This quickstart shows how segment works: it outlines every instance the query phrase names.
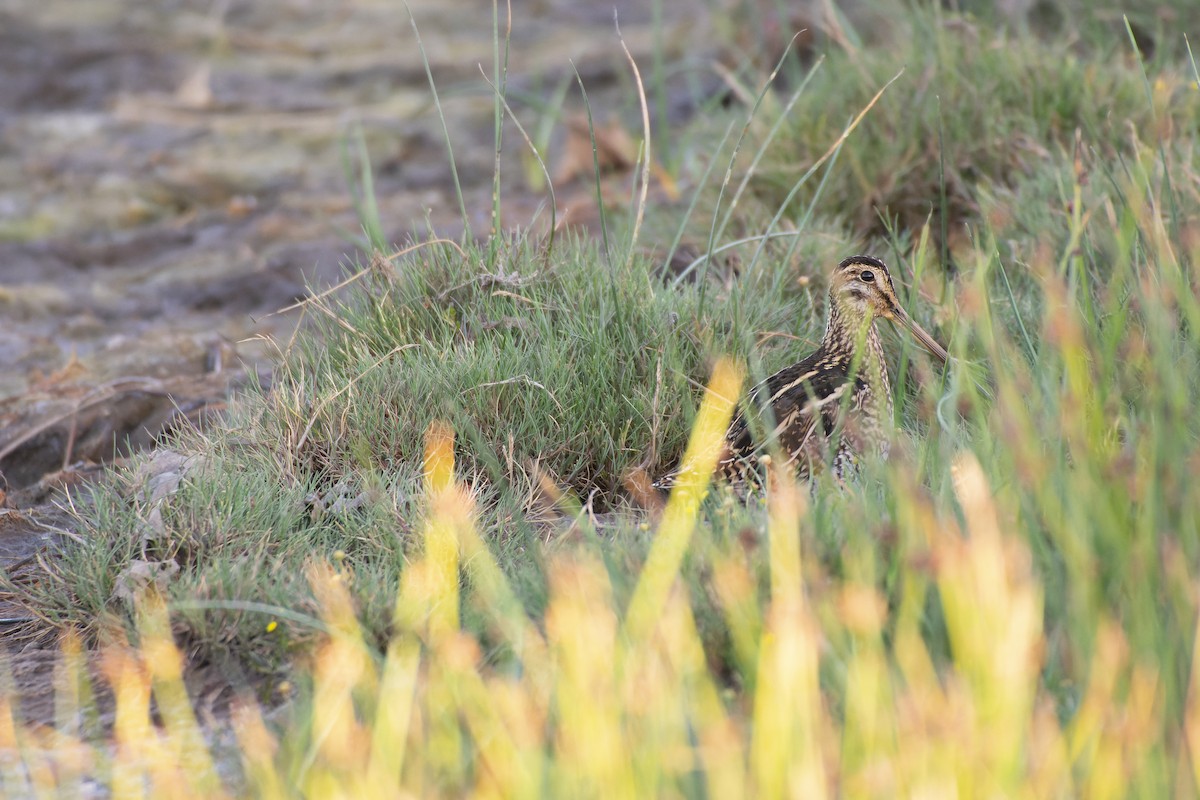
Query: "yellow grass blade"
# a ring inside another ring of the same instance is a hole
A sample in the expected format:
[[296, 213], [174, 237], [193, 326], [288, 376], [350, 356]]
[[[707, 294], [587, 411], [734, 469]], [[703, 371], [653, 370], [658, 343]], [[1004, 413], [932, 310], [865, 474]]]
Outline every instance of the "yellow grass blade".
[[940, 566], [938, 584], [957, 671], [965, 678], [980, 728], [991, 733], [980, 743], [978, 774], [986, 775], [995, 790], [1010, 793], [1018, 788], [1023, 769], [1023, 760], [1039, 673], [1042, 644], [1042, 591], [1032, 575], [1031, 555], [1024, 543], [1002, 533], [1000, 517], [981, 467], [972, 455], [957, 457], [952, 472], [957, 496], [967, 522], [969, 537], [959, 537], [949, 526], [943, 526], [935, 548]]
[[734, 657], [741, 668], [750, 672], [758, 657], [758, 645], [762, 634], [763, 615], [754, 578], [742, 557], [737, 554], [719, 557], [714, 564], [712, 582], [731, 640]]
[[243, 698], [232, 708], [232, 723], [240, 748], [241, 759], [244, 771], [255, 796], [263, 800], [283, 800], [287, 797], [282, 776], [276, 766], [275, 759], [278, 748], [275, 738], [266, 727], [257, 704], [251, 698]]
[[356, 794], [363, 793], [362, 782], [370, 750], [370, 734], [358, 717], [355, 707], [355, 696], [370, 695], [377, 691], [377, 676], [356, 618], [353, 603], [342, 576], [322, 562], [312, 562], [309, 567], [309, 580], [330, 636], [318, 648], [313, 663], [312, 738], [297, 781], [308, 792], [319, 794], [338, 781], [350, 781]]
[[402, 633], [395, 637], [388, 648], [380, 682], [367, 769], [367, 782], [373, 796], [387, 796], [398, 787], [403, 772], [420, 665], [420, 647], [410, 635]]
[[692, 610], [683, 592], [672, 592], [661, 629], [663, 636], [662, 649], [674, 667], [674, 682], [685, 690], [683, 711], [687, 718], [680, 720], [681, 733], [693, 735], [697, 741], [697, 766], [702, 768], [710, 797], [733, 798], [746, 796], [746, 763], [741, 733], [728, 714], [721, 700], [718, 681], [710, 672]]
[[55, 670], [55, 767], [58, 772], [58, 789], [63, 795], [79, 794], [82, 790], [82, 776], [95, 767], [96, 759], [89, 744], [83, 738], [83, 715], [94, 702], [90, 684], [85, 668], [85, 657], [79, 635], [69, 630], [60, 641], [61, 654]]
[[626, 631], [632, 639], [640, 639], [652, 628], [665, 606], [668, 593], [675, 580], [694, 528], [696, 515], [716, 465], [742, 382], [742, 371], [731, 359], [723, 358], [717, 363], [697, 417], [676, 485], [672, 491], [655, 539], [629, 605], [626, 620]]
[[[11, 796], [27, 796], [32, 792], [24, 772], [23, 766], [22, 750], [18, 735], [18, 728], [13, 706], [15, 698], [6, 681], [0, 695], [0, 755], [0, 777], [5, 794]], [[7, 662], [3, 666], [7, 672]]]
[[453, 484], [454, 464], [454, 433], [445, 423], [435, 422], [427, 430], [424, 462], [429, 511], [425, 532], [425, 559], [428, 565], [430, 600], [429, 625], [431, 635], [438, 635], [457, 630], [459, 625], [459, 596], [458, 549], [454, 523], [461, 499]]
[[806, 505], [796, 485], [788, 475], [771, 475], [770, 520], [772, 598], [759, 651], [750, 760], [756, 797], [770, 798], [793, 797], [820, 798], [827, 795], [827, 783], [820, 743], [823, 724], [818, 672], [820, 632], [804, 600], [799, 541], [799, 522]]
[[141, 639], [140, 650], [143, 662], [148, 670], [157, 709], [165, 729], [165, 743], [175, 765], [185, 778], [188, 789], [195, 796], [216, 798], [224, 796], [206, 742], [197, 722], [183, 680], [183, 659], [173, 640], [165, 602], [157, 593], [148, 593], [142, 599], [138, 612], [138, 628]]
[[550, 570], [551, 600], [546, 615], [546, 631], [557, 669], [555, 676], [556, 741], [551, 794], [564, 797], [635, 797], [629, 742], [622, 729], [620, 704], [616, 702], [618, 661], [617, 626], [607, 575], [601, 567], [585, 559], [558, 559]]
[[[542, 769], [541, 757], [544, 750], [544, 726], [530, 725], [541, 716], [528, 706], [529, 695], [525, 687], [501, 679], [485, 682], [479, 673], [480, 652], [477, 642], [464, 635], [445, 640], [441, 645], [438, 660], [447, 672], [457, 707], [478, 751], [474, 772], [477, 776], [474, 797], [532, 798], [540, 796]], [[527, 707], [514, 719], [511, 706], [506, 710], [503, 705], [514, 702]]]
[[149, 720], [150, 682], [141, 665], [128, 651], [118, 645], [112, 647], [104, 655], [103, 665], [108, 683], [112, 687], [116, 703], [116, 715], [114, 725], [115, 749], [111, 783], [113, 796], [134, 800], [145, 796], [145, 774], [148, 757], [148, 745], [152, 732]]

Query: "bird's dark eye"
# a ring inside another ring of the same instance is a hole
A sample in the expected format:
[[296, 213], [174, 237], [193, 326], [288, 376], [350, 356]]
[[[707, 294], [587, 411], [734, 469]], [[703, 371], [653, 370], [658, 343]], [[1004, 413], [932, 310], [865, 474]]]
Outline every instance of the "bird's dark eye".
[[860, 273], [860, 279], [865, 282], [873, 282], [875, 277], [873, 272], [869, 270], [865, 270]]

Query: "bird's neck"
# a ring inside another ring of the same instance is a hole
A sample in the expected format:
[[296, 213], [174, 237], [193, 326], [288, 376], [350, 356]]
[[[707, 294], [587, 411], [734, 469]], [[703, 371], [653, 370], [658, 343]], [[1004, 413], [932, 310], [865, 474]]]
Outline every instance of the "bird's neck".
[[[867, 347], [866, 357], [871, 357], [882, 354], [880, 340], [873, 320], [869, 321], [846, 309], [831, 296], [829, 299], [827, 323], [821, 346], [825, 350], [849, 358], [853, 357], [861, 344]], [[866, 328], [864, 339], [864, 325]]]
[[[879, 383], [886, 388], [889, 383], [880, 336], [874, 320], [868, 321], [844, 308], [831, 295], [829, 303], [828, 319], [821, 347], [826, 352], [848, 362], [852, 361], [862, 347], [862, 359], [859, 366], [859, 374], [869, 382]], [[865, 336], [863, 329], [866, 325]]]

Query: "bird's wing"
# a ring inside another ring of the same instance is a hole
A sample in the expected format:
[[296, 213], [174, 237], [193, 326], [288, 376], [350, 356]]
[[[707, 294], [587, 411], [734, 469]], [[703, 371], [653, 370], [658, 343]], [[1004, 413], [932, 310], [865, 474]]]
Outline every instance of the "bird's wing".
[[[814, 436], [831, 436], [837, 424], [837, 417], [843, 396], [855, 383], [849, 378], [849, 360], [832, 357], [820, 350], [800, 361], [775, 373], [751, 389], [747, 406], [757, 409], [771, 407], [774, 420], [773, 436], [791, 461], [816, 457], [821, 451], [815, 447]], [[736, 415], [727, 431], [723, 449], [718, 458], [717, 470], [733, 483], [746, 476], [745, 469], [755, 463], [761, 445], [742, 410]], [[654, 482], [653, 487], [666, 492], [677, 483], [680, 474], [676, 472]]]
[[[833, 433], [841, 398], [852, 385], [848, 373], [849, 364], [844, 360], [831, 358], [818, 351], [803, 360], [776, 373], [755, 387], [750, 394], [749, 405], [758, 408], [771, 408], [774, 419], [774, 435], [790, 460], [796, 460], [810, 447], [816, 435], [827, 436]], [[728, 452], [720, 463], [727, 466], [738, 460], [751, 459], [756, 455], [761, 442], [755, 438], [744, 412], [739, 412], [730, 427], [726, 437]]]

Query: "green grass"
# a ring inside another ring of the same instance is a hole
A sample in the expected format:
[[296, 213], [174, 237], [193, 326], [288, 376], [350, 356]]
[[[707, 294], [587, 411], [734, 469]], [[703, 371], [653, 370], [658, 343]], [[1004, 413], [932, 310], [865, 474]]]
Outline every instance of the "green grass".
[[[979, 191], [1011, 190], [1039, 178], [1073, 156], [1077, 130], [1086, 151], [1106, 160], [1129, 154], [1136, 141], [1155, 146], [1161, 137], [1188, 143], [1200, 130], [1200, 93], [1189, 87], [1190, 71], [1184, 58], [1163, 64], [1154, 76], [1153, 101], [1148, 101], [1146, 81], [1121, 27], [1104, 42], [1048, 42], [951, 14], [922, 11], [898, 15], [887, 33], [858, 47], [830, 47], [788, 117], [785, 130], [758, 169], [752, 187], [763, 206], [774, 210], [815, 160], [822, 155], [847, 124], [887, 82], [903, 70], [840, 153], [837, 168], [822, 187], [820, 213], [841, 218], [857, 235], [882, 236], [888, 223], [909, 231], [920, 227], [932, 214], [949, 227], [953, 237], [980, 218]], [[792, 200], [790, 217], [797, 218], [813, 198], [818, 182], [811, 179]]]
[[[452, 596], [473, 648], [467, 660], [490, 681], [527, 683], [540, 658], [512, 634], [521, 625], [557, 641], [568, 672], [572, 657], [637, 673], [662, 643], [622, 628], [628, 650], [603, 650], [603, 632], [628, 624], [649, 552], [677, 530], [632, 508], [623, 483], [633, 469], [659, 474], [677, 462], [717, 356], [731, 353], [764, 375], [808, 351], [820, 335], [824, 277], [839, 257], [864, 249], [886, 257], [911, 311], [956, 357], [939, 376], [912, 347], [890, 346], [902, 426], [889, 463], [867, 463], [861, 480], [844, 487], [819, 480], [805, 512], [782, 495], [744, 506], [718, 492], [702, 504], [678, 571], [687, 592], [663, 608], [663, 637], [695, 627], [704, 655], [698, 668], [671, 662], [696, 695], [662, 695], [686, 710], [679, 729], [709, 735], [709, 672], [744, 745], [772, 715], [755, 705], [804, 687], [784, 687], [772, 671], [781, 615], [800, 602], [818, 632], [813, 678], [818, 681], [832, 785], [922, 787], [921, 778], [901, 779], [916, 764], [941, 764], [968, 794], [971, 787], [1067, 796], [1108, 784], [1141, 796], [1194, 793], [1185, 728], [1197, 724], [1192, 651], [1200, 564], [1200, 76], [1163, 50], [1143, 69], [1124, 40], [1094, 33], [1084, 43], [997, 31], [977, 20], [910, 9], [886, 41], [827, 52], [748, 178], [716, 246], [765, 232], [795, 182], [891, 76], [905, 69], [823, 170], [797, 191], [783, 218], [799, 224], [799, 236], [773, 240], [752, 269], [755, 242], [677, 282], [658, 263], [679, 229], [700, 255], [791, 91], [766, 96], [723, 192], [718, 192], [734, 144], [716, 113], [681, 140], [711, 143], [680, 159], [686, 177], [709, 176], [688, 219], [678, 208], [654, 207], [635, 257], [605, 259], [594, 240], [559, 235], [553, 250], [521, 233], [468, 244], [428, 243], [390, 261], [374, 258], [363, 278], [311, 306], [315, 332], [284, 355], [271, 392], [233, 403], [228, 422], [172, 445], [194, 459], [177, 490], [156, 499], [134, 472], [97, 491], [85, 509], [83, 541], [54, 564], [55, 579], [21, 588], [33, 608], [57, 625], [99, 630], [110, 619], [132, 625], [139, 562], [177, 564], [160, 585], [174, 611], [175, 631], [194, 653], [230, 654], [267, 675], [281, 672], [331, 625], [329, 590], [311, 576], [321, 565], [337, 574], [368, 651], [383, 652], [394, 634], [450, 671], [464, 668], [443, 641], [406, 615], [438, 615], [413, 599], [428, 589], [430, 513], [422, 474], [427, 429], [442, 419], [455, 430], [458, 479], [471, 488], [474, 528], [491, 554], [462, 564], [462, 594]], [[427, 793], [465, 791], [481, 780], [474, 758], [496, 740], [478, 736], [470, 714], [485, 707], [454, 694], [467, 722], [437, 717], [439, 701], [459, 691], [469, 690], [427, 674], [418, 693], [420, 760], [405, 774]], [[704, 763], [664, 776], [662, 766], [636, 761], [642, 789], [698, 795], [717, 769]], [[625, 686], [613, 689], [623, 741], [635, 753], [650, 724]], [[572, 768], [569, 742], [538, 740], [550, 786]], [[896, 756], [896, 781], [872, 772], [872, 754]], [[771, 755], [756, 744], [756, 781], [772, 781]], [[980, 754], [970, 736], [991, 737], [1015, 749]], [[585, 684], [554, 684], [566, 696], [585, 703]], [[571, 733], [562, 709], [544, 724]], [[572, 639], [565, 620], [599, 633]], [[947, 748], [913, 756], [911, 742]]]
[[[61, 569], [89, 579], [38, 601], [57, 622], [83, 622], [130, 609], [113, 595], [119, 576], [134, 561], [176, 561], [182, 570], [170, 583], [173, 598], [193, 604], [251, 601], [291, 608], [305, 594], [304, 563], [341, 552], [354, 567], [368, 629], [383, 635], [397, 583], [421, 520], [419, 463], [426, 429], [435, 420], [447, 420], [460, 435], [462, 474], [474, 483], [483, 511], [480, 523], [516, 574], [528, 566], [521, 550], [536, 548], [549, 529], [538, 518], [559, 514], [540, 488], [543, 477], [604, 513], [627, 506], [621, 482], [636, 467], [658, 476], [678, 459], [713, 355], [737, 350], [746, 330], [790, 332], [795, 322], [785, 279], [764, 279], [738, 289], [738, 319], [730, 303], [708, 304], [708, 314], [698, 317], [696, 286], [671, 291], [644, 258], [610, 270], [594, 242], [568, 237], [548, 259], [527, 237], [500, 240], [495, 265], [487, 263], [491, 245], [430, 245], [390, 264], [377, 260], [364, 284], [314, 319], [320, 334], [303, 339], [284, 359], [271, 392], [242, 397], [225, 425], [175, 443], [183, 453], [202, 454], [176, 492], [161, 500], [144, 498], [136, 476], [124, 487], [98, 493], [86, 545], [64, 553]], [[207, 609], [184, 611], [183, 619], [198, 640], [245, 655], [282, 639], [264, 635], [262, 613]], [[808, 311], [809, 341], [776, 335], [758, 353], [775, 369], [797, 358], [819, 334], [816, 312]], [[338, 497], [360, 502], [352, 511], [333, 508]]]

